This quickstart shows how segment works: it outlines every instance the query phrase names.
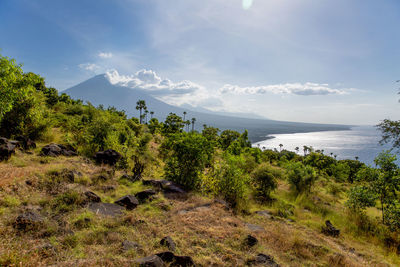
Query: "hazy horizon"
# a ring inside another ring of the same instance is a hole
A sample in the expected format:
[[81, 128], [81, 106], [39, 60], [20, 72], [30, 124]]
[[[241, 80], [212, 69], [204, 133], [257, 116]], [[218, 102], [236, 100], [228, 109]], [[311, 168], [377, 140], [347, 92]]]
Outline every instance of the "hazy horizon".
[[98, 74], [105, 73], [113, 83], [148, 91], [153, 96], [170, 104], [180, 106], [188, 104], [198, 108], [239, 113], [254, 113], [273, 120], [358, 125], [375, 125], [385, 118], [396, 119], [400, 116], [396, 80], [400, 79], [398, 63], [400, 59], [399, 47], [400, 41], [397, 30], [400, 20], [400, 3], [393, 1], [378, 2], [370, 0], [340, 1], [283, 0], [279, 1], [243, 0], [225, 1], [221, 0], [189, 1], [179, 0], [169, 1], [153, 0], [81, 1], [77, 2], [65, 1], [6, 0], [0, 2], [0, 33], [2, 37], [1, 54], [24, 64], [24, 70], [38, 73], [46, 78], [47, 84], [63, 91]]

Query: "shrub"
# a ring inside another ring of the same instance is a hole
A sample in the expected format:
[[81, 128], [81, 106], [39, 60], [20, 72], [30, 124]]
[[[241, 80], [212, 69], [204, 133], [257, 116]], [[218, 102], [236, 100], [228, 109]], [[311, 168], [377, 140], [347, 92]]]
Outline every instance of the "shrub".
[[257, 195], [260, 199], [265, 200], [271, 200], [270, 193], [277, 188], [277, 182], [276, 180], [281, 178], [282, 174], [281, 174], [280, 170], [273, 168], [268, 164], [263, 164], [260, 165], [252, 172], [251, 176], [253, 180], [253, 183], [257, 193]]
[[288, 181], [289, 183], [297, 194], [304, 193], [309, 193], [311, 190], [311, 188], [315, 182], [317, 178], [316, 172], [315, 172], [314, 168], [310, 166], [304, 165], [300, 162], [296, 162], [289, 165], [288, 166]]
[[200, 134], [194, 133], [179, 133], [170, 135], [165, 141], [162, 146], [162, 149], [166, 158], [165, 173], [166, 178], [180, 184], [188, 189], [198, 189], [201, 183], [200, 175], [209, 161], [213, 152], [213, 148], [208, 140]]

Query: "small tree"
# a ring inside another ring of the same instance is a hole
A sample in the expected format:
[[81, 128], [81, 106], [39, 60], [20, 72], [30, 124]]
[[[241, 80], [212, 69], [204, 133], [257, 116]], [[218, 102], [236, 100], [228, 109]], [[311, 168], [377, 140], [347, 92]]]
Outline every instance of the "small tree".
[[253, 184], [256, 190], [257, 194], [258, 197], [263, 200], [271, 200], [270, 193], [277, 188], [277, 179], [281, 178], [281, 172], [277, 170], [272, 168], [269, 164], [263, 164], [259, 165], [251, 174], [251, 176], [253, 180]]
[[140, 114], [139, 120], [140, 118], [140, 124], [144, 123], [143, 122], [143, 116], [142, 112], [143, 110], [147, 110], [146, 104], [144, 100], [138, 100], [136, 104], [136, 109], [139, 110]]
[[316, 172], [313, 167], [306, 165], [307, 166], [304, 165], [300, 162], [290, 164], [288, 170], [288, 179], [289, 183], [297, 194], [304, 193], [310, 193], [311, 189], [317, 178]]

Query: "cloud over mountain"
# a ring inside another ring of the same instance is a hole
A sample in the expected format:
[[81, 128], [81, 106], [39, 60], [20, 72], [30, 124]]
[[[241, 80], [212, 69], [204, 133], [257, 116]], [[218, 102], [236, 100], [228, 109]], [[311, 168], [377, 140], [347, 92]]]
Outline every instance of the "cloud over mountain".
[[230, 93], [231, 94], [264, 94], [268, 93], [281, 94], [290, 94], [306, 96], [315, 95], [331, 95], [329, 94], [340, 95], [347, 94], [346, 90], [330, 88], [328, 84], [324, 84], [312, 83], [308, 82], [303, 84], [299, 83], [290, 83], [271, 85], [260, 86], [242, 87], [235, 85], [226, 84], [219, 89], [219, 93], [224, 94]]

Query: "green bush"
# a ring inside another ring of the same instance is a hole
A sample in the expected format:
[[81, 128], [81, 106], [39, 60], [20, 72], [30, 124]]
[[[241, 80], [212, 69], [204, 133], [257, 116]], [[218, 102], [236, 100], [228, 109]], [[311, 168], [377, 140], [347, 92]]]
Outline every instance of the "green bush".
[[257, 196], [262, 200], [270, 200], [271, 198], [270, 196], [271, 192], [277, 188], [277, 179], [281, 179], [282, 175], [281, 171], [275, 168], [272, 168], [271, 165], [265, 163], [260, 165], [251, 173], [252, 180], [253, 178], [253, 183], [257, 193]]
[[163, 154], [166, 159], [165, 170], [165, 176], [166, 178], [178, 183], [188, 189], [197, 189], [200, 187], [201, 181], [200, 175], [209, 161], [213, 152], [213, 148], [205, 137], [196, 133], [178, 133], [176, 134], [171, 134], [162, 145]]
[[288, 181], [289, 183], [297, 194], [304, 193], [310, 193], [311, 189], [317, 178], [316, 172], [315, 171], [313, 167], [307, 165], [303, 165], [301, 162], [297, 162], [288, 165]]

